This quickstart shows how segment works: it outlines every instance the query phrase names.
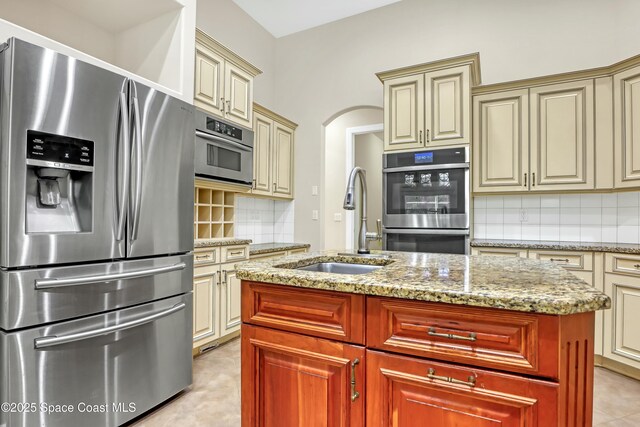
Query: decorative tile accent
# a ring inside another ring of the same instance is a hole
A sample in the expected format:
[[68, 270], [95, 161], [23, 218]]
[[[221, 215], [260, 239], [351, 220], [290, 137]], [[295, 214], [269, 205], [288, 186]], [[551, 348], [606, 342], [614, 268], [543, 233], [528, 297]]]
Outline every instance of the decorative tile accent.
[[236, 211], [235, 238], [251, 239], [254, 244], [277, 242], [289, 243], [293, 242], [294, 224], [294, 202], [240, 196], [236, 198], [235, 212]]

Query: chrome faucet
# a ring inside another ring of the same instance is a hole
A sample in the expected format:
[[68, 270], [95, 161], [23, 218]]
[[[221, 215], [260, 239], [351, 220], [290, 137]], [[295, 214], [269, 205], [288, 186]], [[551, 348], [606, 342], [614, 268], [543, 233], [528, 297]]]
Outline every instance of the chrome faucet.
[[366, 171], [357, 165], [352, 170], [348, 179], [347, 187], [344, 200], [343, 208], [346, 210], [355, 210], [355, 183], [356, 177], [360, 178], [362, 193], [362, 199], [361, 220], [359, 235], [357, 252], [360, 254], [369, 254], [369, 240], [382, 240], [382, 226], [380, 218], [377, 221], [377, 232], [368, 232], [366, 223], [367, 219], [367, 198]]

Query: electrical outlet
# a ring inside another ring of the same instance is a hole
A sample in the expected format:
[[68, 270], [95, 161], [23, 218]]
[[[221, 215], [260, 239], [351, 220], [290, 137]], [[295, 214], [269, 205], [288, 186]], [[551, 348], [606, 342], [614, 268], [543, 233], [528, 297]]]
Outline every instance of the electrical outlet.
[[340, 213], [334, 213], [334, 221], [337, 222], [341, 222], [342, 220], [342, 214]]
[[523, 222], [528, 222], [528, 213], [526, 209], [521, 209], [520, 212], [520, 221]]
[[312, 194], [313, 196], [317, 196], [318, 194], [318, 186], [312, 186]]
[[312, 210], [312, 220], [318, 220], [319, 218], [319, 211], [317, 210]]

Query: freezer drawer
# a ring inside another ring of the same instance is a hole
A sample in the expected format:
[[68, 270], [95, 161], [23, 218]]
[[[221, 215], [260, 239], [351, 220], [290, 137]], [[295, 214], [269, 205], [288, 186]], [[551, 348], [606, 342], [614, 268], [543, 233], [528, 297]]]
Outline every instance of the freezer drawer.
[[114, 427], [136, 417], [189, 386], [192, 380], [191, 346], [192, 326], [192, 293], [109, 313], [12, 333], [0, 332], [0, 401], [15, 405], [16, 411], [0, 411], [0, 426], [95, 427]]
[[0, 270], [0, 329], [9, 330], [34, 326], [122, 308], [188, 292], [192, 289], [193, 263], [193, 254], [107, 263], [78, 265], [63, 267], [10, 271]]

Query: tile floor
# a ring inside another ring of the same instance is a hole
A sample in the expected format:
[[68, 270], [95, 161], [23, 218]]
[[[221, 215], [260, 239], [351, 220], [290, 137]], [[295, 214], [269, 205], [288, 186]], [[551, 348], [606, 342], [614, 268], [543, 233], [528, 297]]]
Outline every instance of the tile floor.
[[[237, 339], [194, 360], [193, 381], [191, 388], [166, 403], [145, 417], [133, 423], [130, 427], [175, 427], [179, 426], [200, 427], [240, 427], [240, 341]], [[596, 368], [595, 374], [594, 427], [640, 427], [640, 381], [636, 381], [601, 368]]]

